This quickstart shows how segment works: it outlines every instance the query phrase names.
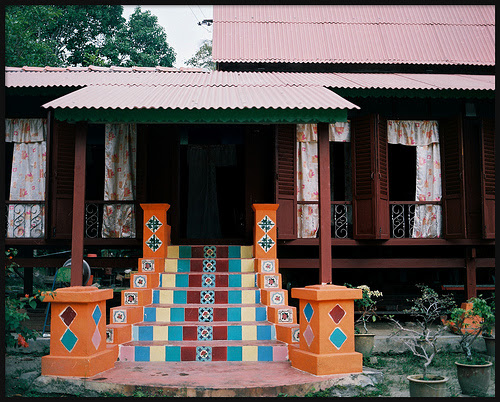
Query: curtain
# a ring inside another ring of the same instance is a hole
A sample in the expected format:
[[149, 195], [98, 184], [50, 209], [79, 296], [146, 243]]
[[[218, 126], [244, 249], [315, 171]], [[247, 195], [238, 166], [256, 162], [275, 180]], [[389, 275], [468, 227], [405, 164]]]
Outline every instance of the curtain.
[[[440, 201], [442, 196], [440, 148], [439, 143], [438, 125], [438, 121], [418, 121], [388, 120], [388, 143], [416, 146], [417, 153], [416, 162], [416, 184], [415, 201]], [[415, 209], [413, 229], [411, 236], [413, 238], [433, 238], [440, 237], [441, 233], [442, 222], [441, 205], [417, 205]]]
[[[117, 200], [123, 201], [135, 200], [136, 190], [136, 158], [137, 128], [135, 124], [123, 123], [125, 124], [105, 124], [105, 168], [104, 201]], [[135, 219], [135, 206], [127, 204], [110, 204], [103, 207], [103, 215], [102, 238], [135, 238], [136, 234]]]
[[[318, 178], [318, 159], [317, 136], [317, 124], [297, 124], [297, 201], [319, 201]], [[316, 204], [299, 204], [297, 206], [297, 232], [299, 238], [315, 238], [319, 227], [319, 206]], [[337, 122], [329, 125], [329, 141], [346, 142], [350, 141], [350, 122]]]
[[[216, 168], [226, 166], [236, 166], [236, 145], [228, 144], [223, 145], [189, 145], [187, 151], [187, 161], [189, 169], [188, 196], [188, 207], [186, 233], [188, 238], [200, 238], [205, 239], [222, 237], [219, 216], [219, 210], [217, 196]], [[221, 189], [224, 191], [231, 191], [231, 189]]]
[[[47, 126], [46, 119], [6, 119], [6, 142], [14, 142], [9, 201], [45, 201], [46, 164], [46, 136]], [[7, 223], [7, 238], [39, 238], [44, 236], [45, 205], [38, 203], [20, 203], [18, 204], [9, 204]]]

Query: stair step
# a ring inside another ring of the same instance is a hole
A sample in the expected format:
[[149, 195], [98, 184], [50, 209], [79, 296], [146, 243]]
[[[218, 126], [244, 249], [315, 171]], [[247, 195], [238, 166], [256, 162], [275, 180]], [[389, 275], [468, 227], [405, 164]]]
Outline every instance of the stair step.
[[236, 273], [230, 272], [215, 272], [211, 273], [205, 272], [195, 272], [177, 273], [169, 272], [160, 274], [160, 287], [175, 287], [179, 288], [186, 287], [192, 288], [199, 287], [209, 288], [218, 287], [256, 287], [256, 273], [244, 273], [240, 272]]
[[260, 290], [256, 288], [223, 288], [219, 287], [215, 288], [207, 288], [199, 287], [197, 288], [157, 288], [153, 290], [153, 304], [203, 304], [207, 305], [220, 304], [251, 304], [260, 303]]
[[191, 259], [166, 258], [164, 272], [202, 272], [206, 273], [225, 272], [249, 272], [254, 273], [255, 271], [254, 265], [255, 265], [253, 258], [232, 259], [226, 258], [189, 258]]
[[167, 246], [167, 256], [170, 258], [253, 258], [253, 246], [210, 245], [202, 246], [195, 245], [191, 246]]
[[242, 306], [227, 304], [217, 304], [213, 305], [199, 304], [180, 305], [170, 304], [155, 304], [144, 307], [144, 322], [153, 322], [157, 321], [164, 322], [200, 322], [229, 321], [233, 322], [240, 321], [267, 321], [267, 307], [259, 304], [253, 304]]
[[239, 341], [246, 340], [250, 341], [259, 340], [276, 340], [276, 331], [273, 324], [266, 322], [238, 322], [220, 321], [222, 322], [200, 323], [176, 323], [154, 322], [144, 322], [135, 324], [132, 329], [132, 339], [138, 341], [205, 341], [226, 340]]
[[171, 341], [156, 341], [144, 342], [132, 341], [120, 345], [119, 357], [120, 361], [235, 361], [284, 361], [288, 360], [288, 344], [278, 341], [213, 341], [209, 342], [197, 341], [183, 341], [179, 342]]

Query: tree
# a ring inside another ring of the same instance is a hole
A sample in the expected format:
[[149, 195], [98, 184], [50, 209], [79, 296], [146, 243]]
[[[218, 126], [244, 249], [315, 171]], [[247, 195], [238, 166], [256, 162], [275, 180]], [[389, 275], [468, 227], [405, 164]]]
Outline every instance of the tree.
[[212, 40], [204, 40], [202, 44], [196, 53], [190, 59], [186, 61], [186, 64], [191, 66], [209, 69], [210, 70], [215, 70], [215, 63], [212, 59]]
[[157, 18], [148, 11], [142, 12], [138, 6], [128, 22], [122, 17], [123, 7], [119, 5], [99, 5], [85, 6], [73, 5], [55, 6], [23, 5], [23, 6], [6, 6], [6, 49], [5, 60], [7, 66], [57, 66], [64, 67], [69, 65], [78, 66], [98, 65], [105, 66], [114, 65], [133, 66], [172, 66], [175, 61], [175, 51], [167, 44], [165, 31], [157, 22]]

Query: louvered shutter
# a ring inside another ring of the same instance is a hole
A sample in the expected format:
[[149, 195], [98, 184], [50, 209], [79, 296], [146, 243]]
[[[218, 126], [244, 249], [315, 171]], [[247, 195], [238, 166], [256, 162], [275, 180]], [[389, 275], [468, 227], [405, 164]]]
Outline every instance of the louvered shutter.
[[464, 183], [463, 127], [461, 116], [453, 118], [439, 121], [439, 126], [442, 155], [443, 213], [443, 229], [444, 237], [449, 239], [466, 238], [465, 192]]
[[75, 140], [75, 125], [54, 120], [53, 125], [52, 159], [50, 176], [52, 181], [51, 190], [52, 213], [51, 216], [51, 230], [52, 238], [57, 239], [71, 239], [72, 231], [73, 188], [74, 182]]
[[292, 124], [287, 125], [278, 125], [276, 129], [276, 187], [275, 185], [276, 202], [279, 206], [277, 213], [277, 217], [278, 239], [297, 239], [297, 203], [296, 199], [297, 195], [296, 186], [296, 126]]
[[387, 144], [387, 125], [385, 119], [381, 119], [376, 115], [369, 115], [352, 119], [352, 134], [351, 138], [352, 146], [353, 174], [353, 238], [358, 239], [382, 239], [389, 238], [389, 200], [388, 187]]
[[483, 237], [489, 239], [495, 239], [495, 142], [494, 119], [482, 119], [482, 172], [481, 182], [482, 202], [483, 232]]

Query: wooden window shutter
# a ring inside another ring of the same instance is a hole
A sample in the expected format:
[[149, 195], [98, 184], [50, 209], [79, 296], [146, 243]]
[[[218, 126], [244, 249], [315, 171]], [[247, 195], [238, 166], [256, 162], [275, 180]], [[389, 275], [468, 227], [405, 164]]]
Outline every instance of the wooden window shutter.
[[482, 204], [483, 230], [483, 237], [487, 239], [495, 239], [495, 142], [494, 119], [482, 119], [482, 145], [481, 182]]
[[351, 138], [352, 148], [353, 172], [353, 238], [358, 239], [385, 239], [390, 237], [389, 206], [387, 154], [387, 122], [373, 114], [352, 119], [352, 134]]
[[51, 230], [52, 238], [57, 239], [67, 239], [71, 238], [72, 232], [72, 223], [74, 172], [75, 152], [75, 125], [54, 120], [53, 125], [53, 135], [51, 169], [50, 175], [52, 183], [51, 186], [51, 200], [52, 204], [51, 217]]
[[443, 213], [443, 229], [444, 237], [449, 239], [466, 238], [466, 222], [465, 199], [464, 176], [463, 132], [463, 127], [461, 115], [454, 118], [442, 120], [439, 123], [440, 138], [442, 153]]
[[277, 214], [278, 239], [297, 239], [297, 207], [296, 174], [296, 126], [293, 124], [286, 125], [277, 125], [276, 130], [276, 173], [275, 196], [275, 201], [279, 206]]

